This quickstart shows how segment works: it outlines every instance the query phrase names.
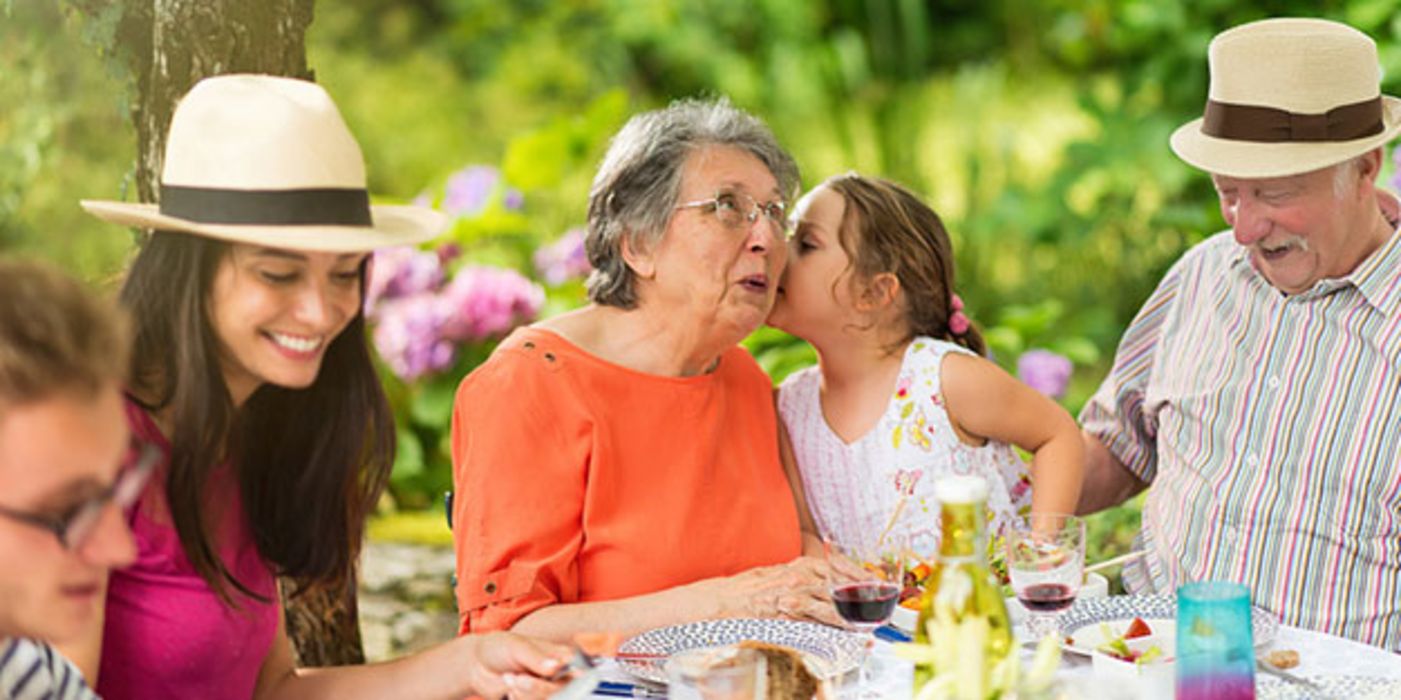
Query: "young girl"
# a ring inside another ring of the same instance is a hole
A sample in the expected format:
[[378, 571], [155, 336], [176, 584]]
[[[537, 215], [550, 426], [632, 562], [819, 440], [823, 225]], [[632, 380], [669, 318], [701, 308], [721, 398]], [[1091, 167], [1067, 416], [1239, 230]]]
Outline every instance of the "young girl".
[[[783, 435], [781, 444], [798, 501], [811, 515], [804, 523], [807, 547], [817, 542], [817, 535], [848, 544], [873, 541], [886, 531], [907, 532], [919, 550], [930, 554], [938, 545], [938, 505], [932, 494], [935, 481], [945, 474], [978, 474], [989, 480], [991, 532], [999, 533], [1009, 518], [1027, 510], [1073, 513], [1081, 484], [1082, 443], [1075, 421], [1053, 401], [1022, 384], [982, 357], [985, 348], [956, 296], [951, 241], [936, 213], [900, 185], [852, 173], [829, 179], [799, 201], [791, 252], [768, 323], [808, 341], [816, 350], [820, 365], [789, 376], [777, 393]], [[1015, 445], [1033, 454], [1031, 474], [1010, 446]], [[792, 475], [794, 461], [803, 487]]]
[[134, 436], [164, 453], [157, 476], [125, 515], [138, 543], [136, 562], [111, 574], [98, 622], [72, 654], [105, 698], [342, 698], [504, 696], [544, 697], [555, 685], [538, 679], [559, 669], [564, 649], [507, 634], [461, 637], [412, 657], [372, 666], [297, 670], [283, 620], [276, 577], [339, 590], [352, 577], [367, 516], [387, 481], [394, 448], [393, 422], [366, 345], [362, 304], [370, 249], [428, 239], [440, 229], [434, 212], [407, 207], [369, 207], [360, 152], [327, 94], [309, 82], [262, 76], [223, 76], [202, 81], [183, 99], [172, 120], [166, 155], [160, 206], [84, 201], [89, 212], [118, 223], [157, 229], [133, 261], [120, 296], [134, 317], [136, 336], [125, 415]]

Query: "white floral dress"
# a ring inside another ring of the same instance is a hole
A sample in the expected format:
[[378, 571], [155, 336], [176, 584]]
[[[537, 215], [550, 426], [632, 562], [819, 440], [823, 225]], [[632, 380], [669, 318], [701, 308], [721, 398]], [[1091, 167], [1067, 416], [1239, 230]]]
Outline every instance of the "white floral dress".
[[939, 537], [939, 506], [933, 495], [935, 481], [941, 476], [975, 474], [988, 479], [990, 531], [995, 538], [1002, 533], [1009, 518], [1030, 511], [1031, 483], [1027, 466], [1007, 443], [989, 441], [981, 447], [967, 445], [953, 432], [940, 388], [942, 361], [946, 353], [970, 351], [948, 342], [918, 336], [907, 347], [889, 405], [873, 429], [849, 445], [833, 432], [821, 411], [819, 368], [811, 367], [789, 376], [779, 388], [779, 414], [788, 432], [810, 509], [821, 535], [846, 544], [868, 542], [880, 534], [904, 495], [906, 501], [893, 531], [909, 533], [918, 552], [927, 556], [936, 553]]

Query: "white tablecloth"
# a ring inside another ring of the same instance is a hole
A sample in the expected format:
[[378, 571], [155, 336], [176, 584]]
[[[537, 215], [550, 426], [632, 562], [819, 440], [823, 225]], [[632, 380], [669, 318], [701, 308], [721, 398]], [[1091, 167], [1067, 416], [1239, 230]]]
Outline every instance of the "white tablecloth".
[[[1382, 649], [1321, 633], [1281, 625], [1278, 636], [1265, 649], [1292, 649], [1299, 652], [1300, 664], [1290, 672], [1307, 677], [1348, 676], [1366, 676], [1401, 679], [1401, 656]], [[908, 663], [891, 655], [891, 646], [885, 642], [877, 642], [868, 666], [873, 689], [879, 690], [882, 698], [907, 698], [911, 695], [912, 671]], [[1096, 692], [1098, 687], [1089, 660], [1076, 654], [1065, 653], [1057, 676], [1071, 697], [1089, 700], [1104, 697], [1103, 692]], [[613, 681], [627, 681], [631, 678], [615, 666], [605, 667], [604, 677]], [[599, 698], [611, 696], [594, 695]]]

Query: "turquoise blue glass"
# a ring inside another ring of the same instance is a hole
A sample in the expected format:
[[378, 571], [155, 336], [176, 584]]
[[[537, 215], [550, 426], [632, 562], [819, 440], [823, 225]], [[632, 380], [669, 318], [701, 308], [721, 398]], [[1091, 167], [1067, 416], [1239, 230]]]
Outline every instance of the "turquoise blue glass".
[[1176, 700], [1255, 700], [1254, 679], [1255, 661], [1251, 619], [1250, 589], [1242, 584], [1217, 581], [1207, 581], [1182, 585], [1177, 592], [1177, 657]]

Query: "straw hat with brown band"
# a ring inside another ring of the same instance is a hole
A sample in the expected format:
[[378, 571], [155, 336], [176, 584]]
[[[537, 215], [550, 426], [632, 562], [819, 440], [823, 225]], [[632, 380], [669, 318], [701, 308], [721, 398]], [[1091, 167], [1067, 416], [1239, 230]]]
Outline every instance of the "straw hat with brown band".
[[1172, 150], [1187, 163], [1211, 173], [1240, 178], [1278, 177], [1313, 171], [1348, 160], [1389, 142], [1401, 129], [1401, 100], [1380, 93], [1380, 70], [1375, 42], [1363, 33], [1346, 25], [1321, 19], [1282, 18], [1259, 21], [1232, 28], [1216, 36], [1209, 46], [1210, 89], [1203, 117], [1181, 126], [1171, 137]]
[[446, 219], [439, 212], [418, 206], [370, 206], [362, 152], [328, 94], [318, 85], [306, 81], [262, 75], [227, 75], [203, 79], [181, 100], [173, 116], [168, 135], [158, 205], [94, 200], [82, 200], [83, 209], [105, 220], [128, 226], [191, 233], [227, 241], [304, 251], [359, 252], [382, 247], [412, 244], [433, 238], [445, 229]]

